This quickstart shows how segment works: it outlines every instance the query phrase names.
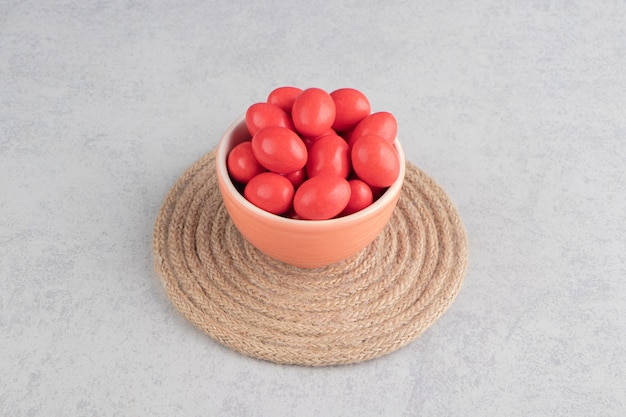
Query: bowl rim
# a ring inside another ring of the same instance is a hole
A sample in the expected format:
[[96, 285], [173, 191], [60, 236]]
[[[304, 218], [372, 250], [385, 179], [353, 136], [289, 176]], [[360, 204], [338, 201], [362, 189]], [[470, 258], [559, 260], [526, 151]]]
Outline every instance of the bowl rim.
[[361, 218], [370, 216], [376, 212], [382, 210], [388, 202], [392, 201], [400, 192], [403, 184], [406, 171], [406, 163], [404, 151], [397, 136], [393, 144], [398, 154], [400, 165], [400, 171], [397, 179], [380, 197], [369, 206], [363, 209], [349, 215], [322, 220], [294, 219], [271, 213], [264, 210], [256, 206], [247, 200], [237, 189], [233, 183], [229, 175], [226, 162], [229, 150], [227, 144], [230, 144], [229, 139], [236, 128], [245, 123], [245, 114], [233, 121], [222, 136], [218, 145], [216, 155], [216, 169], [221, 183], [239, 204], [256, 215], [261, 216], [269, 220], [297, 227], [315, 227], [330, 226], [345, 223], [358, 222]]

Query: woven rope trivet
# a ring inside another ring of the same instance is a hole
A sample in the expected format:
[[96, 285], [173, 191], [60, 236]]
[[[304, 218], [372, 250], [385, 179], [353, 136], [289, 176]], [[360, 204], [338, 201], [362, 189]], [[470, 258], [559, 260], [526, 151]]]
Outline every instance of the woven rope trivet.
[[374, 358], [394, 351], [418, 337], [446, 310], [458, 292], [466, 269], [467, 249], [465, 233], [457, 212], [444, 191], [419, 169], [407, 161], [407, 171], [400, 199], [388, 226], [369, 246], [348, 260], [322, 268], [300, 269], [265, 256], [243, 238], [230, 220], [219, 193], [215, 171], [215, 150], [208, 153], [189, 168], [169, 192], [156, 221], [153, 244], [155, 267], [173, 304], [193, 324], [224, 345], [246, 355], [278, 363], [318, 366], [354, 363]]

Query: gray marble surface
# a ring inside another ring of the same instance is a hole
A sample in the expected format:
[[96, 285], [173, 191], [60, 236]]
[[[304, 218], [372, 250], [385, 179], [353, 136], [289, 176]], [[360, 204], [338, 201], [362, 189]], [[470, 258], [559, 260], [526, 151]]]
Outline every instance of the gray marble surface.
[[[185, 1], [0, 1], [0, 416], [626, 416], [626, 4], [622, 1], [373, 1], [305, 2]], [[448, 311], [418, 339], [395, 353], [357, 365], [316, 369], [279, 365], [248, 358], [221, 346], [189, 324], [172, 306], [152, 269], [151, 242], [154, 219], [167, 192], [185, 168], [215, 146], [229, 123], [279, 85], [326, 88], [357, 87], [367, 94], [375, 110], [394, 112], [408, 159], [423, 169], [445, 189], [458, 208], [469, 236], [470, 263], [462, 290]]]

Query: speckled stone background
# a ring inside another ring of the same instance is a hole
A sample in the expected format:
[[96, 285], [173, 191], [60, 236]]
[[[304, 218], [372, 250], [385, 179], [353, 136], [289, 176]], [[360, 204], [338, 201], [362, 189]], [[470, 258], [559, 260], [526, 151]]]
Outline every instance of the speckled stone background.
[[[341, 1], [337, 2], [221, 1], [22, 1], [0, 0], [0, 416], [625, 416], [626, 407], [626, 4], [622, 1]], [[448, 312], [419, 339], [393, 354], [357, 365], [317, 369], [277, 365], [245, 357], [219, 345], [188, 323], [172, 306], [152, 269], [151, 240], [154, 220], [165, 195], [185, 168], [214, 146], [230, 122], [280, 84], [322, 88], [357, 87], [368, 95], [374, 109], [395, 113], [407, 157], [437, 181], [456, 203], [469, 235], [470, 262], [463, 288]]]

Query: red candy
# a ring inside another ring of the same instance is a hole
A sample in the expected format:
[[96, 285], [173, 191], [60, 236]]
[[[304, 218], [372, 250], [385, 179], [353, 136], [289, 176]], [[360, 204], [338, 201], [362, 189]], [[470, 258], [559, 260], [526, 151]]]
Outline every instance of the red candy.
[[331, 96], [323, 90], [318, 88], [310, 88], [303, 91], [294, 101], [291, 114], [294, 126], [298, 132], [304, 136], [312, 137], [319, 136], [331, 128], [334, 122], [336, 113], [335, 104]]
[[228, 156], [227, 163], [228, 170], [232, 178], [236, 181], [242, 183], [246, 183], [257, 175], [265, 171], [265, 168], [258, 162], [253, 153], [251, 143], [250, 141], [246, 141], [239, 144], [232, 149]]
[[268, 94], [267, 103], [275, 105], [279, 107], [287, 113], [291, 114], [292, 105], [296, 98], [301, 94], [303, 90], [295, 87], [286, 86], [277, 88]]
[[330, 95], [335, 102], [336, 112], [335, 120], [332, 126], [333, 129], [343, 132], [352, 129], [364, 118], [370, 114], [371, 109], [370, 104], [366, 96], [358, 90], [350, 88], [344, 88], [333, 91]]
[[293, 130], [293, 123], [289, 114], [279, 107], [275, 105], [267, 103], [255, 103], [248, 108], [246, 112], [246, 125], [250, 134], [254, 135], [262, 128], [270, 126], [279, 126], [291, 129]]
[[376, 135], [366, 135], [357, 140], [352, 147], [351, 152], [352, 165], [357, 176], [371, 186], [380, 187], [387, 187], [393, 184], [398, 177], [400, 169], [400, 166], [397, 154], [393, 145], [386, 140]]
[[348, 181], [351, 188], [351, 194], [349, 202], [340, 215], [348, 215], [359, 211], [371, 205], [373, 201], [373, 196], [372, 189], [364, 181], [357, 179], [353, 179]]
[[290, 173], [284, 175], [285, 177], [291, 181], [295, 189], [297, 189], [306, 179], [306, 175], [305, 168], [302, 168], [297, 170]]
[[264, 172], [251, 179], [244, 188], [244, 197], [253, 204], [262, 209], [271, 213], [280, 215], [288, 211], [292, 206], [292, 202], [294, 195], [294, 188], [291, 182], [283, 176], [272, 172]]
[[307, 150], [305, 144], [294, 131], [283, 127], [271, 126], [260, 130], [252, 137], [251, 144], [254, 155], [261, 165], [267, 169], [276, 173], [283, 174], [287, 174], [302, 168], [305, 166], [307, 159]]
[[303, 219], [312, 220], [323, 220], [330, 219], [341, 213], [349, 202], [351, 190], [348, 181], [341, 177], [334, 175], [318, 175], [305, 181], [296, 191], [294, 196], [293, 205], [296, 214]]
[[393, 143], [397, 134], [397, 122], [394, 116], [388, 112], [380, 112], [371, 114], [360, 121], [351, 133], [349, 141], [350, 145], [353, 146], [355, 142], [363, 136], [373, 134], [381, 137], [391, 143]]
[[322, 174], [330, 174], [342, 177], [347, 178], [351, 170], [350, 155], [350, 149], [348, 143], [339, 136], [330, 134], [317, 139], [310, 147], [308, 151], [308, 159], [306, 165], [306, 171], [309, 178]]
[[236, 145], [228, 154], [227, 167], [232, 180], [244, 185], [243, 194], [248, 201], [267, 212], [298, 220], [326, 220], [359, 212], [373, 203], [397, 180], [400, 170], [400, 160], [394, 144], [397, 133], [397, 121], [390, 112], [371, 113], [370, 103], [364, 94], [353, 88], [342, 88], [329, 93], [319, 88], [301, 89], [284, 85], [271, 91], [265, 102], [252, 104], [246, 111], [245, 123], [253, 139]]

